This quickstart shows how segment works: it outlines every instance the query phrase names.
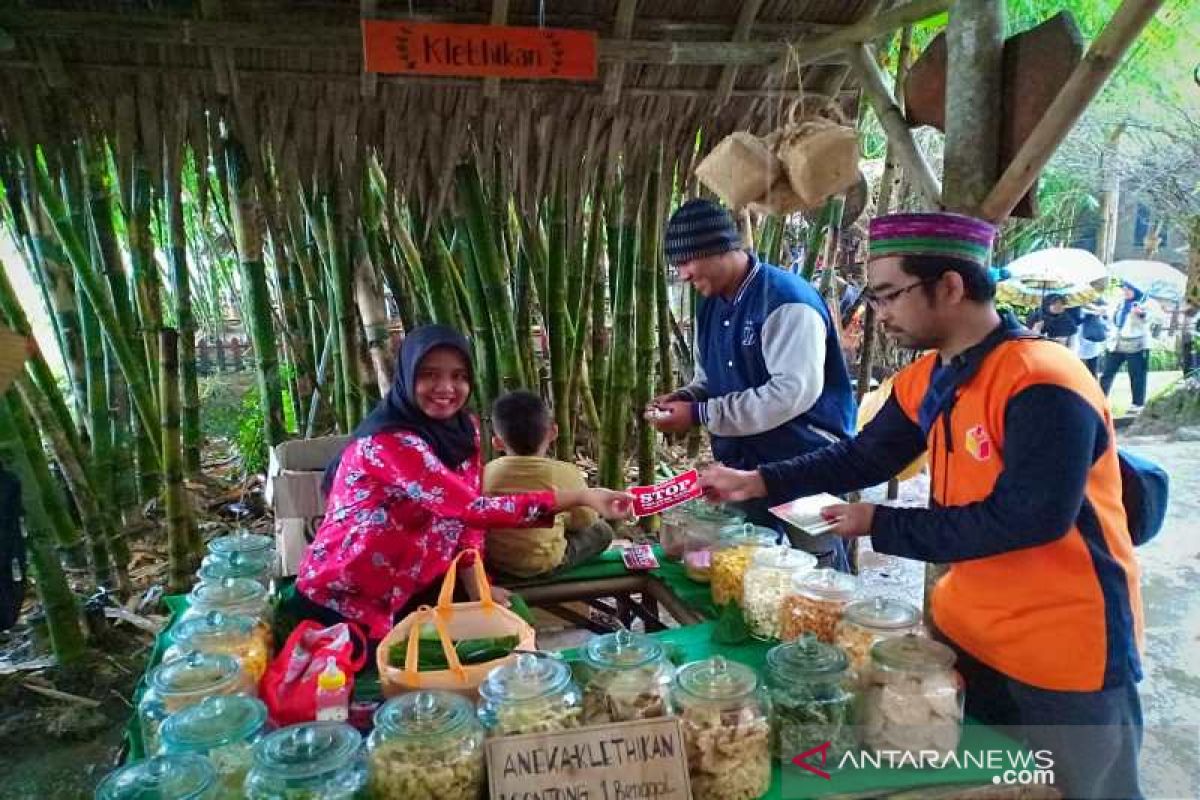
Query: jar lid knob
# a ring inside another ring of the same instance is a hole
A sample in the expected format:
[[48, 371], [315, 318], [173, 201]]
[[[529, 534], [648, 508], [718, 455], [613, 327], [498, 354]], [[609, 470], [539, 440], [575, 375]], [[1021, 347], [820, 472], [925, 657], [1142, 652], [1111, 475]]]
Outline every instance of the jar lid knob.
[[243, 552], [244, 551], [236, 550], [228, 556], [228, 563], [232, 566], [241, 566], [247, 559]]
[[211, 627], [219, 627], [224, 623], [225, 619], [224, 613], [218, 610], [213, 610], [206, 613], [204, 618], [207, 624]]
[[434, 714], [437, 702], [436, 696], [429, 692], [418, 692], [415, 702], [415, 716], [422, 720], [431, 718]]
[[537, 670], [537, 657], [530, 653], [523, 653], [518, 656], [516, 664], [516, 673], [519, 678], [524, 681], [532, 680], [536, 676]]
[[627, 629], [622, 628], [617, 631], [614, 636], [615, 650], [619, 653], [629, 648], [632, 642], [632, 636]]
[[235, 584], [235, 578], [231, 576], [227, 576], [221, 579], [220, 585], [226, 588], [232, 588]]
[[168, 774], [170, 767], [170, 763], [166, 758], [156, 757], [150, 759], [147, 765], [147, 774], [156, 782], [161, 782]]
[[199, 667], [203, 660], [204, 656], [199, 650], [190, 650], [184, 657], [189, 667]]
[[715, 655], [710, 659], [709, 666], [710, 675], [714, 683], [725, 678], [728, 672], [728, 664], [725, 658], [720, 655]]

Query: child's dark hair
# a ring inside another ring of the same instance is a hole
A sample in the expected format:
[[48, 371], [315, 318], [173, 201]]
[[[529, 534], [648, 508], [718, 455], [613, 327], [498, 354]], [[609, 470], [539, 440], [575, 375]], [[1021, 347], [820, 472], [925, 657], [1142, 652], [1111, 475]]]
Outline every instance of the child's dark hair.
[[538, 394], [525, 390], [514, 390], [502, 395], [493, 403], [492, 420], [495, 432], [504, 442], [513, 455], [535, 455], [550, 429], [551, 419], [548, 407]]

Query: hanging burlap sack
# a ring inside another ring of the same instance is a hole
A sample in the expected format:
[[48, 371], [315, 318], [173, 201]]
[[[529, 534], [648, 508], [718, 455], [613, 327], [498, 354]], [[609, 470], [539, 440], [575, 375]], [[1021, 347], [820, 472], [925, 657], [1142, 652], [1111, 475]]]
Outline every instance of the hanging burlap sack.
[[747, 132], [739, 131], [724, 137], [696, 168], [696, 176], [704, 185], [718, 195], [726, 205], [736, 210], [766, 196], [769, 189], [783, 173], [783, 166], [761, 139]]
[[[778, 171], [776, 178], [764, 195], [749, 204], [749, 209], [756, 213], [772, 215], [787, 215], [798, 212], [812, 210], [801, 197], [794, 192], [783, 164], [776, 156]], [[760, 139], [763, 143], [774, 155], [784, 130], [778, 129]]]
[[789, 124], [780, 132], [774, 152], [784, 165], [792, 190], [808, 208], [814, 208], [824, 203], [827, 198], [845, 191], [857, 182], [859, 153], [857, 132], [851, 127], [841, 123], [841, 114], [832, 103], [820, 112], [829, 116], [795, 117], [803, 105], [802, 99], [793, 103], [789, 116]]

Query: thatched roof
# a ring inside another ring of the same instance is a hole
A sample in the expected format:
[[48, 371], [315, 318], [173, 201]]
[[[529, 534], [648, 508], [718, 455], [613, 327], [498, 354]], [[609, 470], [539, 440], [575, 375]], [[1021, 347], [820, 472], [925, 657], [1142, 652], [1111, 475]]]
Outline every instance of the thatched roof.
[[[847, 75], [833, 47], [808, 56], [805, 67], [782, 71], [780, 65], [815, 41], [877, 12], [883, 0], [655, 0], [511, 0], [295, 0], [195, 0], [36, 0], [0, 10], [0, 29], [14, 41], [0, 56], [0, 115], [7, 135], [18, 143], [64, 144], [89, 127], [145, 154], [154, 176], [161, 175], [162, 141], [186, 140], [202, 155], [209, 151], [216, 118], [223, 117], [241, 140], [262, 145], [251, 157], [259, 167], [269, 162], [303, 180], [362, 170], [363, 152], [375, 152], [387, 175], [428, 204], [440, 207], [454, 166], [469, 151], [489, 153], [502, 142], [498, 165], [525, 203], [542, 195], [554, 174], [591, 176], [619, 155], [628, 171], [664, 146], [669, 165], [687, 153], [679, 167], [688, 170], [697, 131], [709, 142], [739, 127], [762, 131], [772, 126], [794, 94], [799, 75], [807, 91], [840, 90]], [[360, 16], [483, 23], [499, 18], [514, 25], [538, 25], [540, 5], [545, 26], [591, 29], [600, 35], [600, 76], [596, 82], [519, 82], [362, 75]]]

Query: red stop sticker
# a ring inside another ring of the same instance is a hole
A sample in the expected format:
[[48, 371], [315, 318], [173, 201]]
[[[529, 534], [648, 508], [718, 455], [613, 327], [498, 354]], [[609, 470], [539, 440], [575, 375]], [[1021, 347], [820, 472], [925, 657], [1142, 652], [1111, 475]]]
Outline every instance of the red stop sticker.
[[633, 509], [638, 518], [652, 515], [702, 496], [702, 491], [699, 485], [698, 472], [694, 468], [653, 486], [633, 487], [628, 490], [634, 497]]

